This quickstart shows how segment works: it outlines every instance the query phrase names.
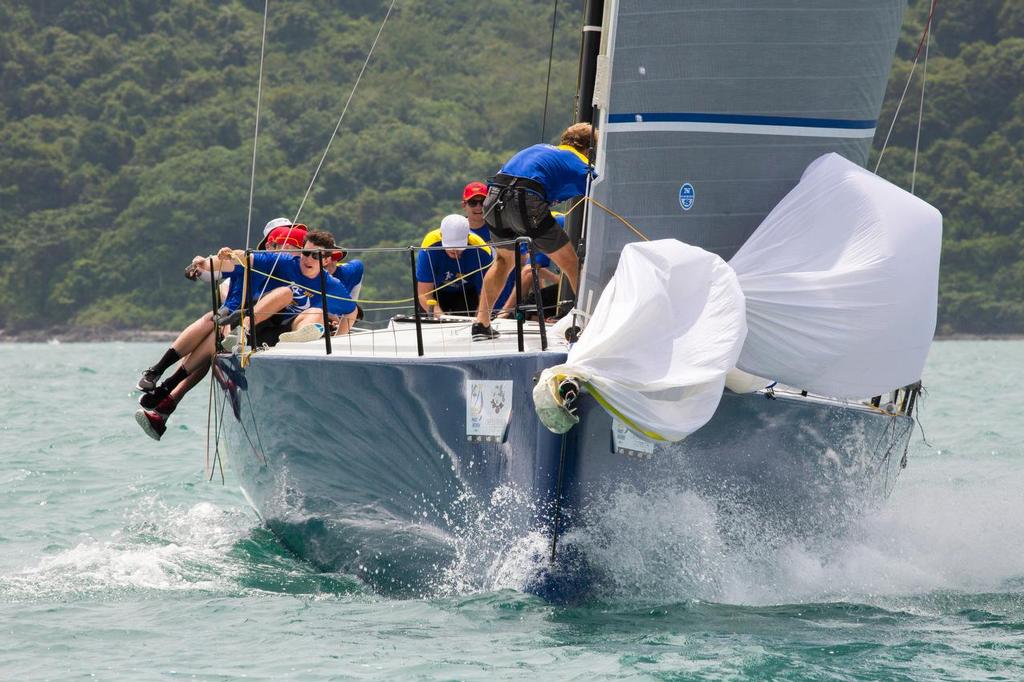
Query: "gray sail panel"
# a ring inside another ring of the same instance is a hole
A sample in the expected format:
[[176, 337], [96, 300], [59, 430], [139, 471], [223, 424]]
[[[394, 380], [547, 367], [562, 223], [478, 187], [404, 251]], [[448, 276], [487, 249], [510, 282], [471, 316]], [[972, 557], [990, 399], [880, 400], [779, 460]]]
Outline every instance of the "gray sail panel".
[[[870, 0], [862, 2], [778, 0], [769, 4], [757, 1], [620, 0], [609, 3], [606, 14], [606, 55], [610, 60], [608, 106], [600, 118], [601, 135], [597, 161], [601, 178], [593, 184], [592, 197], [628, 220], [651, 239], [673, 237], [730, 258], [766, 215], [795, 184], [810, 161], [827, 152], [836, 152], [863, 166], [874, 133], [905, 6], [904, 0]], [[612, 216], [593, 206], [589, 212], [584, 286], [595, 299], [611, 275], [623, 245], [638, 238]]]

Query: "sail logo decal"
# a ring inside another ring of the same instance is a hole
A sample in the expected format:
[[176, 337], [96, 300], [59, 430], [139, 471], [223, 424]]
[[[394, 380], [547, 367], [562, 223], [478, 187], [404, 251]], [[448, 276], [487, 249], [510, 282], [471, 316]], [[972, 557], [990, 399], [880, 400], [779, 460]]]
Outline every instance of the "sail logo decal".
[[695, 198], [695, 191], [693, 185], [687, 181], [680, 187], [678, 197], [681, 208], [685, 211], [689, 211], [693, 206]]
[[651, 113], [632, 112], [608, 115], [608, 132], [699, 132], [845, 138], [870, 138], [874, 136], [877, 120], [840, 119], [734, 114], [700, 113]]

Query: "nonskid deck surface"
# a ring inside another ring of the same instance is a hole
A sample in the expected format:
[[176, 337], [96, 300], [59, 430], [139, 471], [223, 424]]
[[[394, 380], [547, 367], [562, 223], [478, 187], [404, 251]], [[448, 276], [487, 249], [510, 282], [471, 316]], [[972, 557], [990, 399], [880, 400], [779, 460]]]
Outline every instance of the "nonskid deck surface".
[[[518, 352], [517, 324], [514, 320], [498, 319], [493, 321], [493, 328], [501, 334], [496, 340], [473, 341], [471, 331], [474, 319], [450, 317], [443, 323], [425, 323], [421, 325], [424, 357], [457, 357], [502, 355]], [[332, 355], [340, 356], [384, 358], [413, 358], [419, 356], [415, 322], [393, 321], [384, 329], [370, 330], [357, 328], [347, 335], [332, 337]], [[320, 339], [315, 341], [296, 343], [282, 342], [263, 352], [269, 355], [280, 355], [314, 357], [325, 355], [325, 341]], [[524, 351], [537, 352], [541, 350], [540, 326], [535, 322], [526, 322], [524, 326]], [[552, 334], [548, 325], [548, 350], [566, 352], [569, 346], [560, 335]]]

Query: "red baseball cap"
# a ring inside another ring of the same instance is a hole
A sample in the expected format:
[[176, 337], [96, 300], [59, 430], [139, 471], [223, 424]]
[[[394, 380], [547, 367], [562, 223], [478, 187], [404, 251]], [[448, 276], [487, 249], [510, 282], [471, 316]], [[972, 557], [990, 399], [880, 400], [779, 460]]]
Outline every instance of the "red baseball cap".
[[273, 228], [266, 238], [266, 243], [278, 245], [284, 248], [302, 248], [306, 239], [307, 229], [305, 225], [297, 224], [296, 225], [284, 226]]
[[483, 182], [474, 181], [466, 185], [463, 191], [463, 195], [462, 196], [464, 202], [476, 196], [486, 197], [488, 192], [487, 186]]

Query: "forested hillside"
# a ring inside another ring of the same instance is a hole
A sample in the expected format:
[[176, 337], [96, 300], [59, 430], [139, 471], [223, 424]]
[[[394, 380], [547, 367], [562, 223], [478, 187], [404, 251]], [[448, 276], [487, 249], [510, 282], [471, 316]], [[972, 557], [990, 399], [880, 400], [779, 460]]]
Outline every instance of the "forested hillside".
[[[5, 256], [0, 262], [0, 327], [9, 331], [54, 325], [172, 328], [195, 316], [207, 303], [202, 291], [183, 281], [181, 270], [193, 254], [245, 243], [264, 0], [0, 0], [0, 208]], [[399, 1], [299, 220], [332, 231], [350, 246], [413, 244], [442, 214], [458, 210], [458, 192], [464, 183], [493, 173], [511, 150], [541, 140], [552, 4], [551, 0]], [[1024, 332], [1024, 4], [1018, 0], [940, 0], [928, 65], [928, 81], [915, 192], [940, 208], [946, 218], [939, 325], [942, 332]], [[253, 236], [269, 218], [297, 212], [388, 4], [379, 0], [270, 2], [252, 220]], [[569, 122], [573, 103], [582, 1], [560, 1], [546, 136]], [[909, 189], [920, 86], [920, 67], [878, 172]], [[912, 1], [875, 144], [879, 147], [903, 88], [924, 22], [928, 2]], [[391, 295], [408, 270], [394, 259], [368, 263], [373, 275], [363, 296]]]

